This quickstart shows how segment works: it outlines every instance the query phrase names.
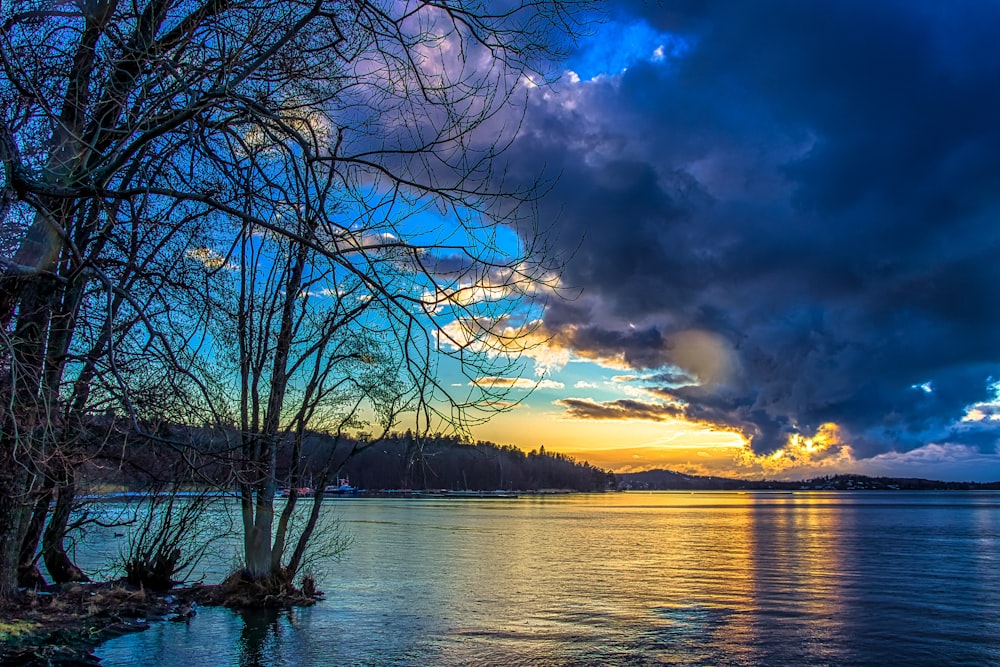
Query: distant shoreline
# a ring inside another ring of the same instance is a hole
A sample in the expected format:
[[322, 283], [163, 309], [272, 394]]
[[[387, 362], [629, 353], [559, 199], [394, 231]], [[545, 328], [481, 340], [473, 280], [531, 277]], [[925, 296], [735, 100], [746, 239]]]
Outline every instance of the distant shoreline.
[[[914, 480], [915, 484], [909, 485], [832, 486], [828, 485], [811, 486], [801, 482], [774, 482], [762, 481], [744, 482], [737, 486], [723, 488], [715, 486], [638, 487], [611, 489], [602, 491], [552, 490], [485, 491], [439, 490], [359, 490], [349, 493], [325, 493], [322, 500], [329, 501], [384, 499], [429, 500], [511, 500], [523, 498], [612, 493], [638, 492], [712, 493], [751, 492], [789, 494], [806, 492], [911, 491], [1000, 491], [1000, 482], [979, 483], [938, 482], [931, 480]], [[114, 492], [110, 493], [82, 495], [79, 499], [96, 502], [131, 501], [143, 501], [154, 495], [140, 492]], [[176, 497], [218, 499], [239, 497], [237, 492], [177, 492]], [[312, 498], [313, 494], [302, 494], [299, 498]]]
[[950, 482], [917, 478], [875, 477], [860, 475], [836, 475], [793, 481], [765, 480], [742, 480], [720, 477], [706, 477], [683, 474], [667, 470], [653, 470], [634, 473], [616, 473], [618, 490], [740, 491], [947, 491], [1000, 490], [1000, 482]]

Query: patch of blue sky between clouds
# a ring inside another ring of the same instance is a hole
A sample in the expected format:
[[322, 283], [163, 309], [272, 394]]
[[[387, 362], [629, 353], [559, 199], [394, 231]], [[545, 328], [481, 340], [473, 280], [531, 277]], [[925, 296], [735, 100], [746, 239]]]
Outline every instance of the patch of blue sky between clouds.
[[593, 34], [581, 40], [578, 49], [566, 62], [566, 69], [574, 74], [581, 80], [591, 80], [604, 76], [618, 76], [636, 63], [645, 62], [667, 63], [684, 57], [691, 49], [693, 44], [690, 38], [671, 33], [659, 32], [643, 20], [626, 23], [615, 21], [610, 21], [599, 26]]

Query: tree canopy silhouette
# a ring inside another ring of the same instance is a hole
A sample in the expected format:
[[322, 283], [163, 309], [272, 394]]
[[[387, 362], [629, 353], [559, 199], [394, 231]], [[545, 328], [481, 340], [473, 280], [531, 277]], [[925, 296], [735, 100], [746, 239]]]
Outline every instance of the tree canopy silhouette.
[[[518, 103], [577, 29], [582, 3], [542, 0], [427, 2], [300, 0], [27, 0], [0, 6], [0, 322], [3, 334], [0, 424], [0, 597], [14, 594], [18, 571], [30, 566], [50, 499], [73, 498], [75, 470], [83, 453], [72, 442], [89, 414], [116, 414], [115, 427], [156, 438], [146, 425], [162, 417], [164, 392], [176, 398], [171, 411], [240, 431], [233, 450], [235, 482], [241, 490], [250, 574], [265, 579], [278, 570], [284, 545], [272, 541], [274, 450], [280, 440], [324, 417], [323, 400], [340, 402], [326, 417], [341, 425], [358, 420], [389, 423], [405, 412], [421, 430], [435, 422], [474, 419], [471, 408], [504, 409], [502, 389], [471, 383], [458, 394], [437, 373], [439, 354], [450, 354], [469, 379], [516, 370], [516, 355], [534, 318], [523, 300], [554, 284], [558, 266], [530, 205], [540, 186], [510, 187], [501, 155], [518, 130]], [[71, 561], [60, 562], [57, 543], [50, 571], [57, 579], [75, 577]], [[385, 384], [361, 380], [371, 368], [380, 368]], [[323, 346], [309, 347], [318, 331]]]

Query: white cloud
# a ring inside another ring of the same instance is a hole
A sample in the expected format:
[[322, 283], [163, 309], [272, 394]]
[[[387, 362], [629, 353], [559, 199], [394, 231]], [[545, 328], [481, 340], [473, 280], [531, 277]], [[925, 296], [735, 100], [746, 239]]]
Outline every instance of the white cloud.
[[537, 381], [527, 378], [506, 378], [502, 377], [486, 376], [474, 380], [470, 384], [477, 386], [491, 388], [507, 388], [523, 390], [544, 389], [564, 389], [564, 383], [550, 380], [543, 380]]
[[905, 452], [889, 452], [872, 457], [871, 461], [877, 464], [904, 465], [936, 463], [948, 463], [980, 458], [984, 458], [983, 454], [975, 447], [960, 444], [948, 443], [941, 444], [931, 443]]
[[1000, 481], [1000, 452], [985, 453], [976, 447], [962, 444], [944, 442], [946, 443], [932, 443], [904, 452], [891, 451], [858, 461], [860, 472], [871, 475], [880, 475], [902, 477], [921, 477], [930, 479], [987, 482]]
[[536, 376], [541, 377], [564, 367], [570, 360], [570, 349], [553, 343], [546, 332], [539, 330], [540, 322], [532, 321], [520, 326], [507, 325], [504, 320], [492, 320], [485, 318], [468, 318], [455, 320], [443, 326], [436, 335], [441, 346], [450, 349], [463, 349], [492, 356], [520, 356], [534, 360]]

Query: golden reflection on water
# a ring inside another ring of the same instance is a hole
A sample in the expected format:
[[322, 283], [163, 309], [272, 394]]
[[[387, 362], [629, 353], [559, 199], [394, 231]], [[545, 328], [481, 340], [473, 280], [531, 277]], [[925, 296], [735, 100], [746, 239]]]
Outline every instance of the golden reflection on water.
[[502, 515], [503, 534], [490, 534], [490, 514], [484, 511], [475, 541], [486, 544], [471, 561], [453, 560], [449, 584], [440, 592], [442, 606], [462, 609], [470, 594], [497, 609], [487, 630], [475, 615], [465, 619], [469, 636], [481, 633], [493, 640], [532, 638], [536, 643], [549, 641], [555, 654], [568, 640], [607, 634], [609, 628], [620, 628], [624, 638], [640, 627], [662, 661], [689, 661], [699, 645], [712, 648], [701, 658], [709, 662], [716, 653], [749, 659], [761, 642], [821, 642], [837, 631], [835, 619], [841, 617], [840, 582], [845, 555], [841, 541], [843, 514], [817, 494], [700, 494], [662, 493], [522, 500], [521, 510]]
[[[357, 500], [331, 504], [331, 512], [356, 539], [347, 558], [318, 573], [329, 600], [301, 613], [303, 632], [294, 631], [288, 618], [268, 625], [267, 642], [254, 644], [241, 635], [242, 645], [267, 654], [261, 664], [286, 664], [275, 657], [299, 656], [288, 664], [499, 665], [763, 665], [1000, 664], [1000, 571], [1000, 495], [680, 492], [630, 493], [475, 501]], [[122, 640], [121, 658], [108, 666], [129, 665], [129, 649], [149, 658], [153, 633]], [[215, 623], [218, 645], [232, 644], [228, 625]], [[156, 633], [180, 632], [166, 623]]]
[[803, 643], [810, 645], [809, 654], [815, 658], [823, 657], [828, 641], [840, 631], [838, 620], [845, 616], [842, 601], [845, 573], [851, 570], [845, 548], [845, 532], [842, 524], [849, 513], [829, 502], [829, 498], [819, 494], [806, 493], [775, 497], [755, 496], [753, 527], [754, 539], [755, 623], [766, 630], [766, 636], [758, 638], [762, 644]]

